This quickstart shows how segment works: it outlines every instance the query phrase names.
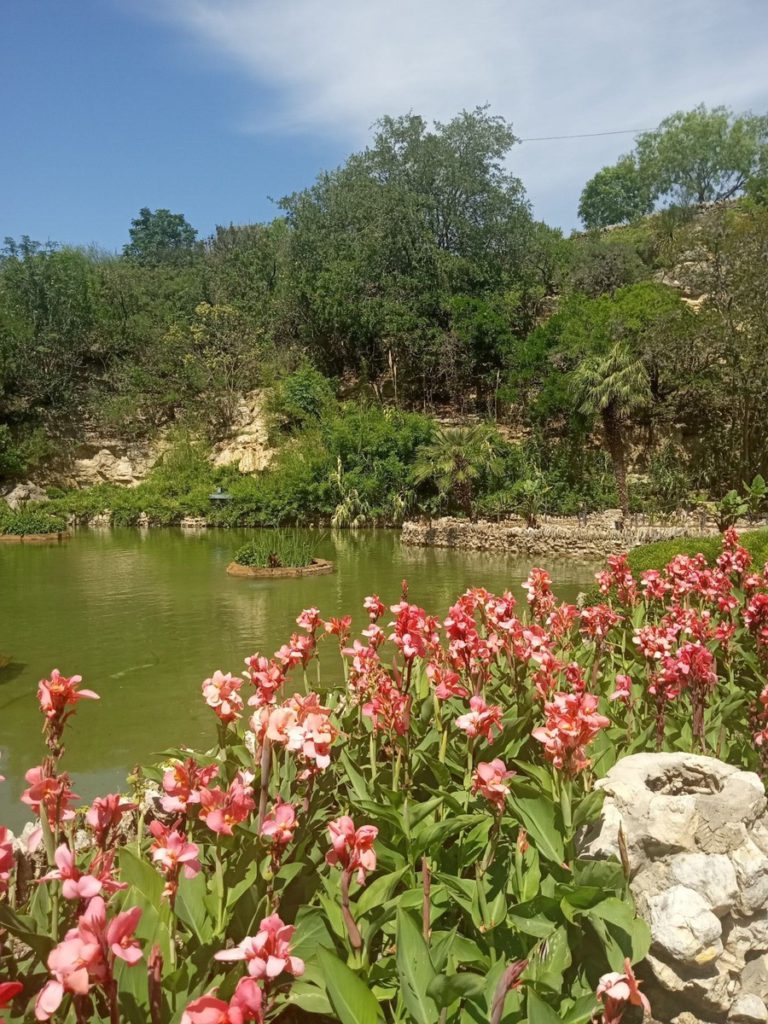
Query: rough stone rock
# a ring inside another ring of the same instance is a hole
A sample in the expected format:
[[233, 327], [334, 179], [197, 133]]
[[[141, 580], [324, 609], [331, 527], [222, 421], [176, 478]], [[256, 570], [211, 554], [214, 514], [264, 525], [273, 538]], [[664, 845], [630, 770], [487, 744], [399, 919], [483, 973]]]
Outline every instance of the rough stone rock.
[[257, 390], [242, 396], [236, 407], [229, 437], [217, 444], [214, 448], [212, 455], [213, 465], [218, 467], [236, 465], [241, 473], [253, 473], [265, 469], [272, 459], [273, 451], [269, 446], [267, 417], [265, 411], [266, 393], [262, 390]]
[[66, 475], [65, 483], [72, 486], [82, 487], [108, 483], [131, 487], [136, 486], [146, 478], [166, 448], [166, 443], [162, 440], [152, 443], [125, 445], [120, 442], [108, 440], [95, 440], [82, 446]]
[[607, 794], [599, 820], [584, 830], [580, 840], [580, 856], [598, 858], [619, 857], [619, 832], [624, 836], [629, 861], [630, 884], [639, 914], [649, 923], [653, 943], [645, 964], [646, 988], [657, 1021], [680, 1021], [681, 1015], [692, 1014], [695, 1019], [740, 1024], [768, 1024], [765, 1007], [768, 1002], [768, 816], [764, 788], [758, 776], [708, 757], [674, 752], [670, 754], [637, 754], [621, 759], [598, 785]]
[[708, 904], [698, 892], [683, 885], [675, 885], [663, 892], [648, 899], [649, 921], [654, 947], [662, 958], [694, 967], [706, 966], [716, 960], [723, 949], [721, 938], [722, 931], [720, 921], [712, 912]]
[[731, 860], [724, 854], [708, 854], [700, 852], [676, 855], [669, 863], [669, 876], [673, 881], [698, 893], [705, 901], [711, 911], [719, 917], [730, 912], [739, 892], [736, 871]]
[[25, 483], [19, 483], [9, 492], [4, 497], [5, 502], [15, 511], [20, 508], [28, 502], [45, 500], [47, 496], [45, 491], [33, 482], [29, 481]]
[[768, 1011], [764, 1002], [755, 994], [742, 994], [736, 998], [730, 1009], [728, 1020], [738, 1024], [764, 1024], [768, 1019]]

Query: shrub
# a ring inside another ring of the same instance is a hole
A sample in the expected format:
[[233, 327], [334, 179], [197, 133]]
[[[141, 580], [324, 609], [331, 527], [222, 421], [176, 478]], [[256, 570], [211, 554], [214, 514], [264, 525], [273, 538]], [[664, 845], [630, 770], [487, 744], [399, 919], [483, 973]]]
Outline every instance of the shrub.
[[0, 534], [22, 536], [40, 534], [57, 533], [66, 529], [66, 521], [60, 516], [53, 514], [43, 507], [29, 505], [4, 515], [0, 520]]
[[302, 567], [312, 564], [314, 544], [307, 538], [297, 533], [277, 530], [272, 532], [266, 532], [239, 548], [232, 558], [238, 565], [268, 568], [293, 567]]

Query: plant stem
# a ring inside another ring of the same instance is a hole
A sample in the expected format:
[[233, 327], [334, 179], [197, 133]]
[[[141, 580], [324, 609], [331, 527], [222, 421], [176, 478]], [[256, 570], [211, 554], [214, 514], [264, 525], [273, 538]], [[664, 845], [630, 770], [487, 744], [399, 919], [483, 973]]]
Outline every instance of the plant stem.
[[260, 835], [265, 816], [269, 793], [269, 780], [271, 764], [271, 741], [265, 737], [262, 747], [260, 769], [261, 767], [260, 792], [258, 818], [258, 830]]
[[421, 863], [422, 885], [423, 894], [422, 901], [422, 926], [423, 936], [426, 942], [429, 942], [431, 926], [431, 876], [427, 856], [422, 854]]
[[359, 955], [362, 948], [362, 937], [350, 909], [349, 894], [350, 872], [347, 870], [342, 870], [340, 886], [342, 914], [350, 941], [350, 943], [356, 955]]

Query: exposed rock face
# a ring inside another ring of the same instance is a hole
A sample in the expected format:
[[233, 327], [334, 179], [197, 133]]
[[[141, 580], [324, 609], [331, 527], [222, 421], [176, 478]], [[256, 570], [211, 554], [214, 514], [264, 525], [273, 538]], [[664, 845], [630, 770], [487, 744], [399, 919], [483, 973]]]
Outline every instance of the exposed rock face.
[[582, 857], [619, 857], [619, 831], [623, 832], [630, 865], [630, 883], [639, 911], [651, 928], [652, 948], [645, 965], [646, 987], [656, 1020], [728, 1021], [737, 1024], [766, 1024], [768, 995], [768, 817], [764, 787], [758, 776], [708, 757], [683, 753], [642, 754], [622, 758], [598, 785], [607, 793], [600, 819], [582, 836]]
[[67, 483], [79, 487], [84, 487], [107, 483], [130, 487], [136, 486], [144, 480], [160, 457], [165, 447], [162, 443], [126, 445], [107, 442], [100, 445], [96, 444], [85, 446], [79, 453], [80, 457], [74, 459], [71, 468], [67, 474]]
[[265, 403], [266, 393], [262, 390], [257, 390], [244, 395], [240, 400], [235, 411], [230, 437], [217, 444], [214, 448], [212, 458], [214, 466], [236, 465], [241, 473], [252, 473], [265, 469], [270, 463], [273, 453], [269, 446], [267, 418], [265, 412]]
[[27, 482], [18, 484], [4, 496], [4, 500], [14, 511], [22, 507], [28, 502], [44, 501], [47, 496], [45, 491], [33, 482], [29, 481]]

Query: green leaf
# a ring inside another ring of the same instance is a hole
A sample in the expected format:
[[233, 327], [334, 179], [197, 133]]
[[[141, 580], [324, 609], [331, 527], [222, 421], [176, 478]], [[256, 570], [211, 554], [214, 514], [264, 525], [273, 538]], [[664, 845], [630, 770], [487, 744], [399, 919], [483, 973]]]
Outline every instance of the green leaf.
[[582, 798], [578, 803], [573, 814], [573, 828], [577, 829], [581, 826], [595, 819], [598, 815], [602, 807], [605, 797], [605, 790], [593, 790]]
[[462, 830], [480, 823], [484, 817], [480, 815], [466, 815], [453, 816], [441, 822], [423, 825], [412, 837], [411, 846], [411, 856], [416, 859], [427, 849], [439, 848], [449, 837]]
[[396, 962], [402, 997], [409, 1014], [417, 1024], [435, 1024], [438, 1018], [438, 1011], [434, 1002], [427, 994], [427, 990], [435, 975], [428, 948], [422, 935], [420, 927], [409, 913], [399, 907], [397, 915], [396, 942], [397, 947]]
[[471, 999], [483, 993], [485, 982], [485, 976], [468, 973], [461, 973], [448, 976], [444, 974], [436, 975], [430, 983], [427, 989], [427, 993], [434, 1001], [440, 1010], [448, 1007], [458, 999]]
[[119, 854], [120, 878], [134, 887], [153, 905], [159, 905], [161, 900], [163, 888], [163, 880], [157, 871], [148, 863], [140, 858], [128, 847], [122, 847]]
[[543, 856], [559, 865], [563, 863], [565, 854], [562, 838], [555, 824], [555, 811], [553, 803], [542, 795], [534, 797], [511, 792], [510, 802], [539, 851]]
[[314, 985], [298, 980], [292, 984], [287, 996], [287, 1002], [308, 1013], [329, 1016], [333, 1015], [333, 1008], [326, 993], [321, 989]]
[[410, 868], [404, 867], [398, 870], [379, 877], [367, 885], [356, 902], [357, 916], [363, 916], [371, 910], [380, 908], [383, 903], [390, 899], [397, 885]]
[[175, 905], [175, 911], [180, 921], [187, 926], [201, 945], [205, 945], [213, 939], [214, 928], [212, 920], [208, 916], [205, 901], [207, 891], [205, 877], [202, 872], [190, 880], [183, 876], [179, 880], [179, 885]]
[[334, 955], [326, 950], [320, 949], [317, 954], [317, 959], [323, 971], [324, 981], [328, 997], [334, 1012], [342, 1024], [377, 1024], [381, 1019], [380, 1008], [375, 998], [366, 985], [351, 969]]
[[529, 988], [527, 994], [527, 1008], [528, 1024], [561, 1024], [560, 1016], [545, 1001], [541, 999], [533, 989]]
[[365, 779], [349, 756], [348, 752], [345, 749], [341, 754], [340, 760], [344, 767], [345, 774], [357, 799], [361, 801], [370, 801], [371, 797], [371, 792]]
[[19, 939], [32, 949], [41, 961], [45, 962], [48, 954], [54, 945], [54, 941], [47, 935], [37, 932], [34, 923], [31, 918], [17, 914], [14, 910], [5, 904], [0, 904], [0, 926]]

